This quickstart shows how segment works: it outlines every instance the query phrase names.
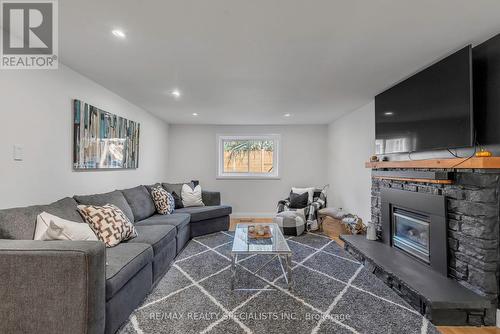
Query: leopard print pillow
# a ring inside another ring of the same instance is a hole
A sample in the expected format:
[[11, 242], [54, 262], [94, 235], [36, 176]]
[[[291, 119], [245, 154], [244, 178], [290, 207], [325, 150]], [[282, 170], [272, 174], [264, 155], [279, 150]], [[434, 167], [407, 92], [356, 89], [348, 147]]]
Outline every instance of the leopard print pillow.
[[158, 214], [163, 214], [161, 215], [170, 214], [174, 211], [175, 206], [175, 202], [173, 196], [169, 193], [161, 186], [157, 186], [151, 191], [151, 195], [156, 208]]

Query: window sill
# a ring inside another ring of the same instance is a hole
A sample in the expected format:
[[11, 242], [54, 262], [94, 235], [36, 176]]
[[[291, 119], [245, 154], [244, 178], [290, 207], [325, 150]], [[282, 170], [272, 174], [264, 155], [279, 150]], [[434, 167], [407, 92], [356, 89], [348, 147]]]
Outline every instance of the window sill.
[[278, 176], [220, 176], [220, 175], [215, 178], [218, 180], [279, 180], [282, 178]]

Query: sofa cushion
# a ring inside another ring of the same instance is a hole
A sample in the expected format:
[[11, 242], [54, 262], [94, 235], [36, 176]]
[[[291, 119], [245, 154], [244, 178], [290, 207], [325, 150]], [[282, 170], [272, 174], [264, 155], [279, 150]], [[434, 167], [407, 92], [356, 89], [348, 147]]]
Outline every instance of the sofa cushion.
[[232, 208], [229, 206], [222, 205], [218, 206], [214, 206], [194, 207], [182, 208], [175, 210], [175, 213], [187, 213], [191, 215], [191, 222], [196, 222], [200, 221], [219, 217], [226, 216], [232, 213]]
[[[106, 300], [110, 299], [132, 278], [145, 266], [153, 261], [153, 250], [150, 245], [138, 243], [121, 243], [115, 247], [106, 249]], [[150, 284], [153, 282], [147, 282]]]
[[220, 192], [218, 192], [202, 190], [202, 200], [206, 207], [207, 206], [214, 206], [221, 205], [221, 203]]
[[145, 185], [145, 187], [151, 195], [152, 190], [156, 187], [161, 186], [163, 185], [160, 183], [154, 183], [156, 184], [149, 185]]
[[13, 239], [28, 240], [33, 239], [36, 221], [36, 217], [42, 212], [39, 206], [31, 206], [27, 207], [15, 208], [0, 210], [0, 239]]
[[112, 204], [116, 206], [123, 211], [123, 212], [131, 222], [134, 222], [134, 216], [131, 208], [121, 191], [116, 190], [108, 193], [88, 195], [75, 195], [74, 198], [79, 204], [99, 206], [103, 206], [107, 204]]
[[176, 234], [176, 230], [175, 226], [171, 225], [152, 225], [148, 226], [135, 226], [138, 233], [137, 237], [128, 241], [127, 243], [142, 243], [147, 244], [152, 246], [155, 256], [161, 252], [170, 241], [175, 240]]
[[42, 210], [48, 213], [64, 219], [80, 223], [84, 223], [83, 219], [79, 213], [78, 208], [77, 209], [78, 204], [73, 198], [67, 197], [50, 204], [41, 206]]
[[124, 196], [130, 206], [134, 216], [136, 222], [147, 218], [155, 214], [155, 206], [153, 202], [149, 192], [146, 187], [141, 185], [133, 188], [122, 190]]
[[83, 223], [83, 219], [79, 214], [77, 210], [77, 204], [73, 198], [67, 197], [48, 205], [37, 205], [33, 206], [0, 210], [0, 239], [33, 240], [37, 216], [44, 211], [64, 219], [81, 223]]
[[169, 215], [155, 215], [149, 218], [137, 223], [137, 226], [165, 225], [171, 225], [176, 227], [178, 231], [190, 223], [190, 215], [186, 213], [174, 213]]

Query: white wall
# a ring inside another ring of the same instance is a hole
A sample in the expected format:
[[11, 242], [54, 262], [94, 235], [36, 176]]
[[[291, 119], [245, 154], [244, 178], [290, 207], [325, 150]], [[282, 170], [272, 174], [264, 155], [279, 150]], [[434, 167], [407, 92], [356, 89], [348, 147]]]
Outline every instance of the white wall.
[[[167, 174], [168, 148], [168, 125], [162, 121], [92, 81], [61, 64], [59, 70], [6, 70], [0, 72], [0, 208], [46, 203], [77, 193], [82, 194], [108, 191], [166, 179]], [[137, 170], [113, 171], [75, 172], [72, 169], [72, 101], [75, 97], [102, 109], [141, 123], [140, 152], [140, 165]], [[24, 149], [24, 161], [18, 162], [13, 160], [13, 144], [21, 145]]]
[[[326, 151], [327, 125], [281, 126], [225, 126], [203, 125], [170, 125], [169, 134], [169, 180], [175, 182], [183, 182], [187, 180], [196, 179], [200, 180], [203, 189], [220, 191], [223, 203], [231, 205], [236, 216], [270, 216], [276, 211], [277, 200], [287, 197], [292, 186], [322, 186], [326, 184], [327, 166]], [[216, 138], [217, 134], [281, 134], [281, 151], [280, 172], [281, 178], [277, 180], [226, 180], [216, 179], [217, 167], [217, 149]]]
[[371, 170], [364, 167], [365, 162], [374, 154], [375, 130], [375, 112], [374, 101], [352, 112], [347, 114], [330, 124], [328, 128], [328, 179], [330, 184], [329, 193], [329, 206], [341, 207], [347, 211], [361, 217], [365, 222], [371, 220]]

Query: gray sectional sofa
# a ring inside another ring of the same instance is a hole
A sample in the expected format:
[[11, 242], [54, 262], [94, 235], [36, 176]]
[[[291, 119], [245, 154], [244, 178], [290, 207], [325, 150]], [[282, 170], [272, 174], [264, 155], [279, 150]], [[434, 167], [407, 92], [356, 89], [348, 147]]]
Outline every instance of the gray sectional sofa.
[[[109, 193], [65, 198], [51, 204], [0, 210], [0, 333], [115, 333], [163, 276], [177, 255], [192, 237], [229, 229], [230, 206], [220, 205], [220, 193], [203, 191], [204, 207], [179, 208], [169, 215], [157, 215], [149, 193], [150, 186], [139, 186], [130, 189], [118, 190]], [[84, 223], [77, 210], [77, 204], [103, 205], [109, 203], [118, 206], [134, 223], [138, 233], [138, 237], [108, 249], [100, 241], [33, 241], [33, 237], [37, 215], [44, 211], [68, 220]]]

